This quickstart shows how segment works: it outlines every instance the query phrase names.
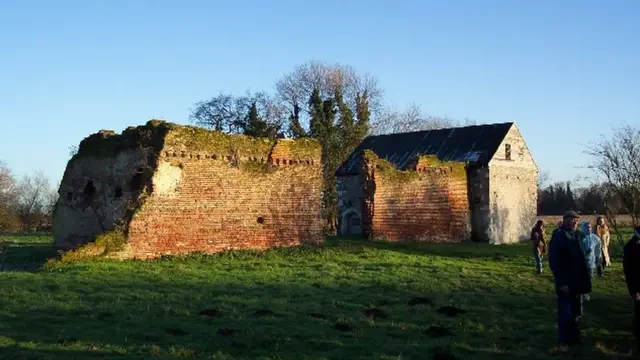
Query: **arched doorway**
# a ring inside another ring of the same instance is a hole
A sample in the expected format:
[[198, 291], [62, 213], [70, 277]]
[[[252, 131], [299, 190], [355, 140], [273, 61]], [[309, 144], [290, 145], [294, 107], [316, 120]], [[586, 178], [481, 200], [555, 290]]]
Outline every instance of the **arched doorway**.
[[345, 211], [342, 216], [341, 227], [341, 234], [344, 236], [358, 236], [362, 234], [362, 221], [360, 212], [354, 208], [350, 208]]

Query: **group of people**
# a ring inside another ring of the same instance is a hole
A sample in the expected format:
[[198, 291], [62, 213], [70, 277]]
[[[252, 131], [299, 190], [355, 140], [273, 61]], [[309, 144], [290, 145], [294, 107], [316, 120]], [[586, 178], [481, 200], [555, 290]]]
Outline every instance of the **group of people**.
[[[596, 271], [599, 276], [603, 276], [605, 268], [610, 265], [609, 245], [610, 243], [610, 232], [608, 227], [604, 218], [600, 216], [596, 219], [595, 232], [590, 222], [585, 220], [581, 222], [578, 233], [581, 247], [587, 263], [591, 277]], [[533, 246], [533, 254], [537, 273], [542, 275], [543, 267], [543, 260], [547, 253], [547, 243], [545, 237], [545, 224], [543, 220], [538, 220], [532, 230], [530, 239]], [[561, 229], [564, 221], [559, 221], [557, 225], [556, 229]], [[585, 297], [588, 298], [588, 293]]]
[[[581, 343], [579, 323], [583, 312], [583, 302], [589, 300], [589, 295], [592, 291], [592, 281], [595, 273], [602, 277], [605, 268], [611, 264], [609, 253], [610, 232], [602, 216], [597, 218], [594, 230], [588, 221], [580, 221], [580, 215], [574, 211], [569, 211], [564, 214], [563, 219], [552, 233], [551, 239], [548, 244], [544, 235], [544, 222], [539, 220], [530, 233], [537, 273], [542, 273], [542, 258], [548, 254], [549, 268], [553, 274], [557, 299], [558, 339], [561, 345], [572, 345]], [[636, 227], [632, 238], [624, 245], [623, 260], [623, 267], [627, 288], [632, 301], [633, 314], [631, 323], [636, 342], [637, 351], [640, 352], [640, 227]]]

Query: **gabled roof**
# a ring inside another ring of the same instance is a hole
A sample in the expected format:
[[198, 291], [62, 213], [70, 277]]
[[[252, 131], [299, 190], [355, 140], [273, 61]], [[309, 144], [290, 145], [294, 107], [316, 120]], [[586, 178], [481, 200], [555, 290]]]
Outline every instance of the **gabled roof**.
[[405, 170], [408, 164], [419, 155], [436, 155], [440, 161], [456, 161], [484, 165], [488, 164], [514, 123], [503, 123], [489, 124], [421, 131], [371, 136], [367, 137], [352, 153], [336, 172], [337, 176], [353, 175], [358, 173], [360, 154], [365, 150], [371, 150], [379, 157], [385, 159], [394, 165], [400, 170]]

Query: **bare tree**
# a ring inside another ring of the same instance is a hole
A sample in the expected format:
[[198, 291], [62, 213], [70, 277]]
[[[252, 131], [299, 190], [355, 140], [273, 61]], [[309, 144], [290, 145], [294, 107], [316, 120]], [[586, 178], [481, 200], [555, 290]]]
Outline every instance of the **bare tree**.
[[12, 202], [15, 195], [15, 189], [16, 185], [14, 177], [11, 171], [5, 162], [0, 161], [0, 205], [6, 205]]
[[286, 107], [282, 104], [274, 97], [265, 92], [259, 92], [253, 93], [247, 92], [245, 95], [237, 96], [222, 93], [214, 97], [207, 101], [203, 101], [196, 103], [196, 107], [190, 115], [191, 121], [200, 126], [214, 130], [232, 133], [242, 133], [246, 130], [247, 124], [247, 116], [252, 105], [255, 103], [259, 116], [273, 132], [277, 134], [282, 128], [288, 115]]
[[18, 184], [17, 193], [17, 214], [20, 218], [23, 224], [24, 230], [33, 230], [40, 226], [47, 215], [51, 213], [53, 209], [51, 204], [53, 191], [50, 185], [49, 179], [40, 170], [31, 175], [25, 175]]
[[625, 125], [619, 128], [615, 129], [611, 138], [602, 138], [598, 141], [588, 146], [586, 153], [592, 157], [592, 161], [589, 167], [603, 180], [604, 198], [607, 218], [617, 234], [619, 243], [624, 241], [618, 230], [618, 223], [616, 216], [624, 212], [630, 215], [633, 227], [640, 225], [640, 128], [629, 125]]
[[[445, 128], [461, 126], [461, 122], [446, 117], [428, 116], [424, 115], [420, 106], [414, 103], [409, 105], [405, 110], [401, 111], [396, 109], [386, 108], [380, 112], [378, 117], [372, 122], [372, 134], [376, 135], [385, 134], [429, 130], [433, 130]], [[471, 120], [465, 119], [465, 125], [475, 124]]]
[[330, 64], [318, 61], [310, 61], [297, 67], [290, 73], [284, 75], [276, 84], [276, 90], [279, 98], [287, 107], [289, 112], [293, 112], [297, 105], [303, 114], [301, 123], [308, 125], [309, 106], [308, 102], [315, 87], [319, 89], [322, 99], [333, 98], [336, 92], [341, 92], [348, 106], [355, 112], [357, 95], [367, 93], [369, 110], [374, 117], [382, 106], [383, 91], [378, 85], [377, 79], [368, 73], [360, 74], [353, 66], [338, 64]]
[[222, 93], [206, 101], [201, 101], [196, 103], [196, 107], [190, 116], [191, 120], [200, 126], [206, 127], [214, 130], [234, 133], [239, 131], [238, 122], [245, 113], [245, 105], [236, 99], [230, 94], [224, 94]]
[[19, 221], [15, 215], [16, 195], [16, 189], [17, 187], [15, 179], [10, 169], [5, 162], [0, 161], [0, 232], [5, 232], [18, 230], [19, 226]]
[[550, 176], [548, 170], [542, 170], [544, 171], [539, 171], [537, 178], [537, 185], [538, 189], [543, 189], [547, 184], [550, 178]]

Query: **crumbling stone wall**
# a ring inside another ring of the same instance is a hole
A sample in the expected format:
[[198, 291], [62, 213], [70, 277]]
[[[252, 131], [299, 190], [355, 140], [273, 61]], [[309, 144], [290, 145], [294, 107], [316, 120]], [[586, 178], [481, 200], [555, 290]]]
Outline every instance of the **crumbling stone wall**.
[[402, 171], [398, 170], [369, 151], [365, 156], [369, 158], [366, 162], [370, 163], [368, 176], [373, 194], [368, 194], [373, 205], [370, 213], [362, 215], [370, 218], [371, 237], [397, 241], [403, 240], [445, 242], [460, 242], [469, 239], [470, 235], [469, 209], [466, 171], [463, 163], [441, 162], [432, 156], [424, 156], [417, 159], [410, 170]]
[[[286, 139], [272, 140], [223, 133], [162, 122], [152, 121], [141, 127], [128, 129], [122, 135], [100, 134], [84, 139], [76, 156], [69, 161], [60, 189], [60, 198], [54, 217], [54, 236], [58, 247], [62, 249], [76, 248], [109, 231], [123, 231], [126, 241], [114, 256], [148, 258], [168, 254], [180, 254], [198, 251], [211, 253], [231, 249], [262, 249], [274, 246], [288, 246], [322, 241], [321, 195], [322, 179], [319, 143], [309, 139], [295, 141]], [[81, 205], [75, 199], [81, 197], [83, 189], [89, 181], [95, 188], [92, 198]], [[92, 212], [98, 214], [101, 221], [92, 220]], [[71, 201], [65, 195], [72, 192]]]
[[138, 197], [140, 193], [140, 186], [136, 184], [137, 170], [146, 165], [146, 159], [142, 152], [133, 150], [125, 150], [112, 157], [97, 158], [80, 156], [75, 158], [68, 164], [59, 189], [59, 198], [53, 218], [53, 229], [57, 247], [62, 250], [68, 250], [91, 241], [99, 234], [113, 229], [117, 220], [123, 218], [128, 205], [127, 201]]
[[497, 244], [518, 242], [528, 238], [530, 231], [536, 220], [537, 208], [537, 180], [538, 170], [533, 158], [518, 128], [514, 125], [503, 141], [494, 157], [489, 164], [490, 184], [490, 217], [488, 233], [491, 243]]

